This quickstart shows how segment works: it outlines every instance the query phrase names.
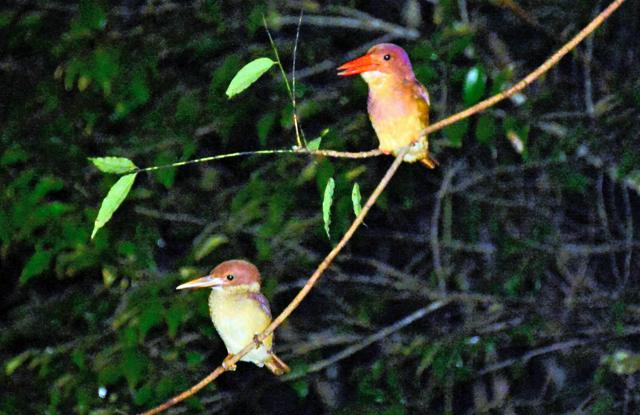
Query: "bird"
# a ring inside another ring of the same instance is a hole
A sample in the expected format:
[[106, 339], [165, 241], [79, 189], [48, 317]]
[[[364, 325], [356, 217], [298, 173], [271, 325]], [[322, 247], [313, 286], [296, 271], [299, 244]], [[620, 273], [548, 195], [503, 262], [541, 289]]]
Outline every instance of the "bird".
[[433, 170], [439, 163], [429, 155], [428, 138], [421, 132], [428, 126], [430, 101], [427, 89], [416, 78], [409, 58], [403, 47], [390, 43], [381, 43], [370, 48], [365, 55], [350, 61], [337, 68], [339, 77], [360, 74], [369, 87], [368, 112], [369, 118], [379, 140], [379, 148], [383, 153], [396, 155], [406, 146], [412, 146], [402, 160], [408, 162], [418, 161]]
[[209, 298], [210, 316], [217, 331], [224, 343], [229, 354], [222, 363], [226, 370], [236, 370], [235, 365], [229, 363], [230, 359], [253, 341], [257, 346], [239, 360], [253, 363], [260, 367], [266, 366], [272, 373], [279, 376], [291, 370], [273, 351], [273, 334], [268, 335], [261, 343], [257, 336], [267, 328], [271, 322], [272, 318], [268, 300], [260, 291], [261, 285], [261, 276], [257, 266], [247, 261], [239, 259], [234, 259], [222, 262], [212, 269], [208, 275], [185, 283], [178, 286], [177, 290], [208, 287], [212, 288]]

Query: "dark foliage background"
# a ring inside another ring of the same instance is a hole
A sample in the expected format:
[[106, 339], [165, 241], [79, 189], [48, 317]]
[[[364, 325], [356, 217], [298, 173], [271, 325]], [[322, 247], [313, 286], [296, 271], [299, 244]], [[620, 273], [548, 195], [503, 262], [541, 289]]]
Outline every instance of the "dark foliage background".
[[[432, 97], [431, 119], [440, 119], [507, 86], [533, 69], [595, 15], [607, 2], [540, 1], [307, 1], [85, 2], [9, 1], [0, 6], [0, 260], [1, 266], [0, 413], [103, 414], [140, 412], [189, 387], [220, 363], [226, 353], [209, 320], [205, 292], [175, 293], [174, 286], [236, 256], [251, 259], [261, 268], [273, 310], [280, 311], [352, 220], [351, 188], [356, 181], [368, 195], [392, 159], [333, 160], [291, 155], [239, 158], [140, 175], [128, 199], [92, 242], [89, 238], [99, 203], [117, 177], [100, 173], [86, 160], [89, 156], [120, 155], [145, 166], [234, 151], [290, 147], [294, 142], [291, 104], [276, 68], [242, 95], [228, 101], [223, 92], [238, 69], [255, 57], [273, 56], [261, 20], [267, 18], [286, 67], [290, 69], [298, 12], [305, 9], [297, 57], [298, 111], [306, 137], [312, 139], [328, 128], [321, 147], [357, 151], [376, 146], [365, 111], [366, 85], [360, 79], [337, 79], [334, 68], [380, 41], [392, 41], [405, 47]], [[169, 413], [385, 413], [628, 414], [640, 412], [640, 297], [640, 153], [639, 2], [629, 1], [589, 39], [541, 80], [514, 99], [430, 138], [441, 167], [432, 173], [417, 165], [403, 166], [361, 229], [309, 298], [277, 332], [277, 352], [292, 365], [295, 377], [282, 381], [247, 363]], [[437, 300], [446, 305], [353, 354], [348, 349]], [[320, 211], [322, 192], [330, 176], [337, 180], [331, 239], [324, 233]], [[476, 82], [465, 81], [472, 70], [479, 76]], [[376, 29], [374, 17], [390, 24]], [[349, 28], [336, 26], [346, 16]]]

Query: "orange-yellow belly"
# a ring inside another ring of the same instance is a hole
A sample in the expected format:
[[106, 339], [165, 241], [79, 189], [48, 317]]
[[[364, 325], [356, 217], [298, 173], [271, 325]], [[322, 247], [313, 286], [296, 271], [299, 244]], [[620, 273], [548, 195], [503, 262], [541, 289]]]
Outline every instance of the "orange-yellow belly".
[[425, 135], [420, 138], [420, 132], [427, 127], [427, 123], [423, 122], [420, 118], [414, 116], [412, 117], [405, 117], [387, 118], [380, 120], [375, 120], [371, 119], [372, 124], [379, 140], [379, 146], [380, 150], [386, 153], [396, 154], [402, 148], [409, 145], [414, 144], [403, 160], [411, 162], [424, 158], [428, 153], [428, 143]]
[[369, 85], [368, 111], [370, 120], [379, 140], [379, 149], [386, 153], [397, 154], [401, 148], [412, 145], [409, 152], [403, 160], [410, 162], [426, 158], [428, 154], [428, 142], [426, 136], [421, 136], [421, 132], [428, 126], [429, 118], [429, 99], [425, 88], [416, 81], [397, 81], [390, 77], [382, 75], [375, 77], [368, 77], [367, 81]]

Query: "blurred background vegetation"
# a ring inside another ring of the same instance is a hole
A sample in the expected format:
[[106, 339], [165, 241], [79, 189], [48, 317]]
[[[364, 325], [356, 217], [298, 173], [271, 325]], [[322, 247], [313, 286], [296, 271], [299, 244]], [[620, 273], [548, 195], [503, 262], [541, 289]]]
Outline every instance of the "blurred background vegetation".
[[[89, 237], [100, 201], [118, 177], [96, 171], [86, 157], [112, 155], [131, 158], [140, 167], [235, 151], [291, 147], [295, 142], [291, 105], [281, 77], [275, 68], [243, 94], [229, 101], [223, 93], [234, 74], [254, 57], [273, 56], [261, 19], [265, 15], [286, 68], [290, 69], [298, 15], [305, 10], [296, 61], [298, 113], [308, 141], [325, 132], [321, 148], [361, 151], [377, 146], [366, 116], [366, 84], [359, 79], [337, 79], [334, 68], [378, 42], [391, 41], [407, 48], [419, 79], [429, 88], [432, 99], [431, 119], [440, 119], [514, 83], [538, 65], [609, 2], [468, 0], [294, 1], [65, 1], [11, 0], [0, 5], [0, 361], [0, 414], [107, 414], [140, 412], [191, 386], [221, 362], [226, 352], [209, 320], [205, 292], [177, 293], [174, 286], [229, 258], [249, 258], [259, 266], [275, 313], [281, 310], [352, 220], [351, 188], [356, 181], [368, 196], [392, 159], [340, 160], [291, 155], [238, 158], [139, 175], [132, 192], [112, 220], [91, 241]], [[640, 4], [631, 1], [541, 80], [510, 101], [431, 136], [433, 152], [442, 165], [433, 172], [416, 165], [404, 165], [352, 241], [308, 299], [276, 333], [276, 351], [293, 367], [293, 376], [283, 381], [248, 363], [167, 413], [384, 413], [631, 414], [640, 412], [640, 196], [640, 76]], [[330, 241], [324, 231], [321, 216], [322, 190], [331, 176], [337, 181]]]

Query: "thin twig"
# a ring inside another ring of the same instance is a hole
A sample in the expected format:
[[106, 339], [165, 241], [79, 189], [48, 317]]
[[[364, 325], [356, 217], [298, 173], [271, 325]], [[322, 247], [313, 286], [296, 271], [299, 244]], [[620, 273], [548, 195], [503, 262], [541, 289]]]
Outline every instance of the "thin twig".
[[[337, 27], [362, 30], [368, 31], [385, 32], [404, 38], [412, 40], [417, 39], [421, 33], [414, 29], [407, 28], [387, 22], [371, 16], [367, 19], [334, 16], [312, 15], [307, 15], [304, 23], [320, 27]], [[282, 16], [277, 19], [278, 24], [283, 25], [287, 25], [296, 24], [298, 18], [294, 16]]]
[[562, 351], [585, 345], [593, 342], [595, 340], [583, 339], [573, 339], [567, 341], [556, 343], [543, 347], [532, 350], [524, 354], [520, 357], [507, 359], [488, 366], [478, 372], [477, 375], [482, 376], [489, 374], [513, 365], [520, 362], [526, 363], [533, 358], [542, 355], [558, 351]]
[[380, 150], [376, 149], [363, 152], [344, 152], [332, 150], [309, 150], [303, 147], [291, 149], [279, 149], [261, 150], [237, 152], [211, 156], [168, 164], [135, 169], [131, 171], [125, 172], [123, 174], [155, 171], [163, 169], [179, 167], [187, 165], [243, 156], [260, 155], [289, 154], [304, 154], [337, 158], [359, 159], [379, 156], [384, 154]]
[[436, 200], [434, 206], [434, 211], [431, 220], [430, 243], [433, 257], [434, 271], [436, 274], [438, 281], [438, 285], [441, 293], [446, 293], [446, 274], [442, 267], [440, 251], [439, 228], [441, 205], [443, 198], [447, 195], [454, 176], [461, 166], [460, 162], [458, 164], [446, 172], [439, 190], [436, 196]]
[[274, 53], [276, 60], [276, 62], [280, 70], [288, 92], [290, 98], [293, 104], [294, 117], [294, 121], [296, 136], [296, 140], [298, 147], [302, 147], [302, 142], [300, 138], [297, 121], [297, 118], [295, 114], [295, 100], [294, 91], [291, 87], [285, 70], [280, 58], [277, 47], [268, 27], [264, 14], [262, 17], [264, 26]]
[[300, 28], [302, 23], [303, 13], [303, 9], [301, 9], [299, 17], [293, 51], [292, 66], [292, 97], [291, 95], [292, 104], [293, 118], [296, 135], [296, 139], [299, 147], [301, 146], [301, 142], [305, 142], [306, 147], [306, 141], [303, 136], [297, 115], [296, 98], [296, 62], [297, 50], [300, 32]]
[[451, 302], [451, 300], [445, 300], [441, 301], [436, 301], [427, 306], [421, 308], [390, 325], [364, 338], [360, 341], [327, 358], [310, 365], [304, 372], [292, 373], [283, 377], [284, 381], [294, 380], [304, 376], [310, 373], [314, 373], [334, 364], [354, 354], [372, 344], [383, 339], [431, 313], [443, 307]]

